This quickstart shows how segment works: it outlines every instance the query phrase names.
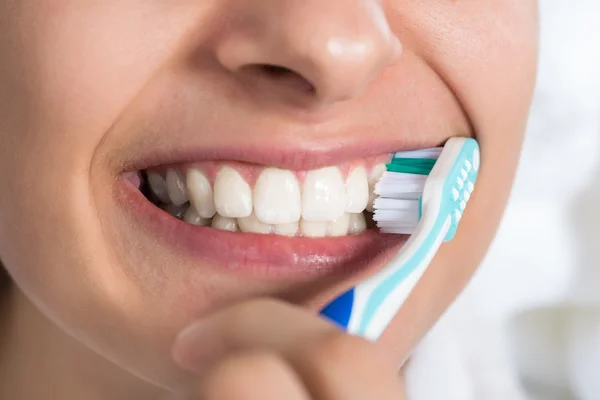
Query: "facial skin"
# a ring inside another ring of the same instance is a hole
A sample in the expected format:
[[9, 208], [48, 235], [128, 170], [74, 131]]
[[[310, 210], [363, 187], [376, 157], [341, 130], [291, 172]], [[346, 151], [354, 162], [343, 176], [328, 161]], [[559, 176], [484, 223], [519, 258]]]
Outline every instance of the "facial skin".
[[[371, 147], [403, 144], [406, 148], [433, 147], [453, 136], [476, 136], [482, 149], [482, 168], [477, 190], [454, 241], [444, 247], [381, 343], [404, 359], [467, 282], [484, 255], [498, 226], [512, 182], [534, 84], [537, 40], [536, 4], [533, 0], [469, 1], [284, 0], [190, 1], [93, 0], [74, 2], [63, 0], [0, 0], [0, 147], [0, 257], [15, 282], [6, 302], [0, 375], [11, 377], [15, 385], [0, 390], [37, 390], [18, 386], [23, 374], [40, 383], [52, 381], [75, 392], [78, 384], [90, 391], [115, 390], [111, 397], [160, 392], [159, 388], [176, 388], [186, 377], [170, 358], [175, 335], [193, 320], [231, 303], [257, 296], [274, 296], [314, 310], [357, 281], [356, 274], [277, 279], [231, 271], [209, 260], [198, 260], [144, 229], [117, 194], [124, 165], [157, 151], [175, 152], [179, 149], [287, 149], [293, 153], [326, 152], [333, 148], [364, 148], [367, 157]], [[294, 72], [278, 78], [252, 65], [278, 65]], [[33, 352], [47, 356], [44, 364], [33, 360]]]

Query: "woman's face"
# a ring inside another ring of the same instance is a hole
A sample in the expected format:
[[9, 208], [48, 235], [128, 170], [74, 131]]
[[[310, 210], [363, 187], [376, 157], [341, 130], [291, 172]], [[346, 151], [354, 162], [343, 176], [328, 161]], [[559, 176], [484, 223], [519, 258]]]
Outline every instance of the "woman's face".
[[[172, 386], [181, 376], [170, 360], [170, 347], [177, 332], [194, 319], [228, 303], [253, 296], [271, 295], [315, 309], [361, 277], [379, 268], [403, 240], [382, 239], [373, 231], [361, 232], [369, 180], [390, 151], [439, 146], [452, 136], [475, 136], [480, 142], [483, 161], [479, 184], [455, 240], [445, 246], [401, 314], [402, 338], [389, 341], [396, 351], [407, 352], [439, 316], [470, 277], [489, 245], [504, 207], [516, 165], [534, 80], [536, 59], [536, 6], [533, 0], [472, 1], [362, 0], [213, 0], [197, 1], [87, 0], [0, 0], [0, 188], [0, 257], [19, 288], [51, 321], [93, 350], [139, 376], [161, 386]], [[146, 190], [151, 180], [155, 202], [180, 203], [190, 199], [204, 219], [188, 211], [185, 221], [174, 219], [138, 191], [140, 169]], [[329, 203], [320, 197], [318, 188], [329, 191]]]

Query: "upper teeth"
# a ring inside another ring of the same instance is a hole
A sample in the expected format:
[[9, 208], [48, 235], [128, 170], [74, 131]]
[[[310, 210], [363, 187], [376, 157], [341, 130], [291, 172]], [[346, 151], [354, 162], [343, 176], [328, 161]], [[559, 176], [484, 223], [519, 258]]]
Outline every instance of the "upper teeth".
[[174, 205], [182, 205], [188, 201], [188, 196], [183, 175], [178, 171], [171, 169], [167, 171], [166, 179], [167, 189], [168, 195]]
[[[252, 190], [248, 184], [236, 170], [228, 166], [224, 166], [217, 174], [214, 186], [214, 202], [218, 213], [223, 216], [233, 218], [240, 218], [249, 217], [252, 213], [253, 209]], [[194, 188], [189, 189], [194, 190]]]
[[161, 202], [166, 203], [171, 203], [168, 193], [166, 181], [160, 174], [153, 172], [148, 172], [148, 182], [153, 192], [158, 198]]
[[374, 212], [374, 201], [376, 197], [374, 188], [377, 182], [386, 170], [386, 166], [382, 164], [374, 167], [369, 175], [368, 180], [369, 192], [369, 197], [367, 207], [367, 211]]
[[385, 169], [385, 164], [378, 164], [369, 171], [361, 165], [350, 170], [345, 179], [339, 167], [328, 167], [306, 172], [302, 180], [297, 179], [302, 175], [292, 171], [275, 168], [267, 168], [261, 171], [252, 187], [240, 171], [226, 164], [213, 174], [212, 184], [209, 172], [196, 167], [188, 168], [185, 175], [175, 169], [168, 169], [165, 178], [160, 173], [148, 172], [148, 181], [152, 190], [162, 202], [178, 206], [190, 201], [190, 209], [182, 216], [185, 221], [193, 224], [212, 227], [223, 230], [278, 234], [292, 236], [299, 234], [310, 237], [337, 236], [360, 233], [366, 229], [365, 217], [361, 213], [366, 209], [371, 209], [373, 200], [373, 186]]
[[346, 204], [345, 211], [349, 213], [360, 213], [366, 209], [369, 199], [369, 184], [367, 178], [366, 170], [362, 167], [360, 167], [353, 170], [348, 177], [346, 181]]
[[204, 173], [198, 170], [190, 169], [187, 173], [186, 184], [187, 182], [188, 193], [191, 203], [201, 217], [206, 218], [212, 218], [216, 212], [212, 185]]
[[346, 190], [340, 170], [334, 166], [308, 172], [304, 183], [302, 209], [302, 216], [305, 220], [313, 222], [324, 222], [336, 220], [344, 214], [346, 205]]
[[298, 222], [302, 213], [301, 204], [301, 195], [300, 186], [293, 172], [274, 168], [266, 168], [260, 175], [255, 185], [253, 193], [253, 204], [256, 215], [259, 220], [269, 224], [284, 224]]

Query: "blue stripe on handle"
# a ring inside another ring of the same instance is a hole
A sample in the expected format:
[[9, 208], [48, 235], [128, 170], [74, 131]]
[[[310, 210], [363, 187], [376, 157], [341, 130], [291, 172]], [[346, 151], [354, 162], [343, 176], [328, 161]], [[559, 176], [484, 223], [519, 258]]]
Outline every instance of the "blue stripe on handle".
[[340, 296], [324, 308], [320, 314], [326, 317], [335, 323], [339, 325], [345, 330], [347, 330], [354, 302], [354, 289], [351, 289]]

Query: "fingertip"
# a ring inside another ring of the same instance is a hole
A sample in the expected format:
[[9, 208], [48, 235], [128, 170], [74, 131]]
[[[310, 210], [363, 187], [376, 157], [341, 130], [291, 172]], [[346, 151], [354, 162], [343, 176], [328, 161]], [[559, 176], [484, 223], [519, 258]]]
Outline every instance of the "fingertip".
[[203, 365], [203, 361], [208, 357], [208, 353], [203, 349], [207, 348], [206, 343], [199, 343], [199, 339], [204, 325], [201, 321], [197, 321], [183, 329], [176, 337], [171, 350], [171, 357], [180, 368], [188, 371], [197, 372], [201, 370]]

